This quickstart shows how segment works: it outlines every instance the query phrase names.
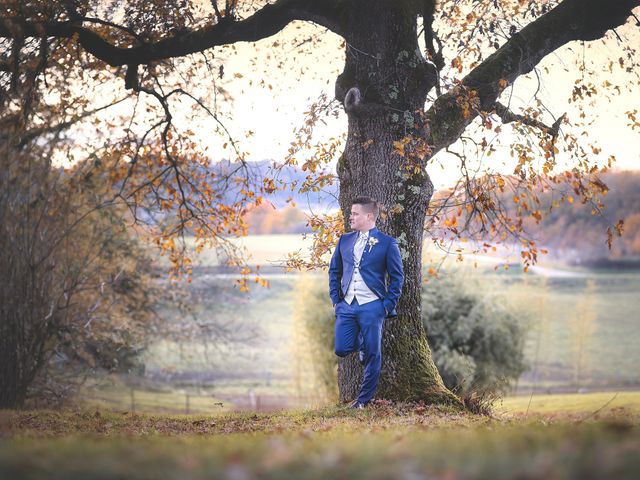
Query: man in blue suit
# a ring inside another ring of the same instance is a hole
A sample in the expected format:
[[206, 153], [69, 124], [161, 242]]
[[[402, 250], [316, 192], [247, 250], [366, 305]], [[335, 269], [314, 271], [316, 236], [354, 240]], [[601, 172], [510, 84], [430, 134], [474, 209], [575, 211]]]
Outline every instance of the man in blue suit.
[[381, 370], [381, 341], [384, 319], [397, 316], [396, 306], [401, 294], [404, 277], [401, 255], [396, 240], [375, 228], [375, 223], [379, 214], [379, 207], [376, 201], [369, 197], [357, 197], [351, 206], [350, 225], [353, 231], [345, 234], [341, 237], [331, 259], [329, 271], [329, 284], [330, 296], [336, 313], [335, 334], [335, 354], [342, 357], [358, 350], [360, 362], [364, 365], [364, 376], [358, 396], [351, 408], [364, 408], [375, 395]]

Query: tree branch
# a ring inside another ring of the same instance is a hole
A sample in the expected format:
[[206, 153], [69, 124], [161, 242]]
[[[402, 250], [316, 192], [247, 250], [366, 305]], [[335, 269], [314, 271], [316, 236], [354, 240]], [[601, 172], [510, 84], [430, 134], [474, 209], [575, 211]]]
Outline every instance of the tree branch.
[[244, 41], [253, 42], [276, 34], [294, 20], [302, 20], [317, 23], [341, 35], [343, 30], [339, 21], [342, 4], [339, 0], [279, 0], [272, 4], [268, 4], [244, 20], [236, 21], [226, 16], [216, 24], [163, 39], [155, 43], [147, 43], [132, 47], [117, 47], [92, 30], [82, 26], [82, 21], [46, 22], [29, 21], [16, 17], [0, 18], [0, 37], [9, 38], [32, 37], [46, 37], [71, 38], [76, 35], [81, 46], [87, 51], [112, 66], [134, 65], [147, 64], [154, 61], [175, 57], [179, 57], [203, 51], [212, 47]]
[[[468, 74], [462, 81], [462, 85], [439, 97], [427, 113], [431, 127], [431, 137], [429, 143], [433, 145], [432, 150], [433, 154], [455, 142], [480, 111], [490, 111], [505, 87], [520, 76], [529, 72], [548, 54], [571, 41], [578, 40], [590, 41], [600, 38], [609, 30], [625, 23], [633, 8], [640, 5], [640, 0], [619, 0], [612, 2], [605, 0], [566, 0], [528, 25], [509, 39], [504, 45]], [[457, 98], [472, 92], [478, 102], [477, 108], [465, 112]]]
[[[124, 97], [113, 102], [95, 109], [88, 111], [82, 113], [69, 120], [52, 125], [36, 128], [29, 130], [19, 137], [19, 141], [16, 147], [21, 148], [33, 140], [45, 134], [62, 132], [78, 122], [103, 110], [107, 109], [124, 101], [128, 97]], [[4, 140], [8, 137], [0, 133], [0, 140]]]
[[555, 121], [552, 126], [548, 126], [542, 122], [533, 118], [517, 114], [513, 112], [507, 107], [499, 102], [496, 102], [495, 107], [495, 112], [501, 119], [503, 123], [521, 122], [521, 123], [541, 130], [545, 133], [550, 135], [552, 138], [556, 138], [559, 132], [559, 127], [566, 114], [564, 114]]
[[[436, 35], [433, 29], [433, 25], [436, 2], [435, 0], [424, 0], [422, 13], [424, 28], [424, 37], [427, 50], [431, 58], [431, 60], [436, 66], [438, 71], [442, 70], [445, 64], [442, 49], [442, 44], [440, 40]], [[439, 48], [437, 51], [434, 44], [434, 39]]]

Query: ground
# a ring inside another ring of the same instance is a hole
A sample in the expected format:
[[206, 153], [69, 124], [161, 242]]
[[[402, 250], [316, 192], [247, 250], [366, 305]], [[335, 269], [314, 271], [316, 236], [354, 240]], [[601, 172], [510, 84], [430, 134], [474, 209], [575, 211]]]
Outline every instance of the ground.
[[190, 416], [146, 415], [95, 410], [57, 412], [49, 411], [3, 411], [0, 418], [0, 478], [70, 478], [87, 479], [110, 478], [314, 478], [567, 478], [637, 478], [640, 468], [640, 392], [606, 393], [532, 397], [519, 397], [497, 404], [492, 417], [473, 415], [448, 408], [379, 404], [366, 411], [353, 411], [338, 407], [264, 414], [226, 413], [215, 416]]

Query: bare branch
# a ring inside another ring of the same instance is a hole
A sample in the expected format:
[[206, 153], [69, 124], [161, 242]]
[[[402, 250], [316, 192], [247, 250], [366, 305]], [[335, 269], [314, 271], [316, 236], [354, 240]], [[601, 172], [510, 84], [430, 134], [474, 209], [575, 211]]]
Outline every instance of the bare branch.
[[223, 16], [222, 16], [217, 4], [217, 0], [211, 0], [211, 3], [214, 10], [217, 22], [219, 22], [222, 20]]
[[[212, 47], [244, 41], [249, 42], [257, 41], [276, 34], [294, 20], [301, 20], [315, 22], [339, 34], [342, 29], [339, 23], [341, 4], [338, 0], [325, 0], [321, 2], [310, 0], [280, 0], [272, 4], [268, 4], [246, 19], [238, 21], [227, 18], [228, 13], [216, 24], [163, 39], [155, 43], [146, 43], [132, 47], [117, 47], [92, 30], [81, 25], [85, 19], [60, 22], [45, 22], [27, 21], [18, 17], [0, 18], [0, 37], [10, 38], [43, 37], [71, 38], [77, 35], [78, 41], [85, 50], [112, 66], [134, 65], [147, 64], [154, 61], [201, 52]], [[126, 31], [126, 28], [111, 24], [110, 25]], [[96, 22], [97, 18], [89, 21]]]
[[534, 118], [514, 113], [506, 106], [496, 101], [495, 108], [496, 114], [500, 117], [503, 123], [519, 122], [526, 125], [539, 129], [553, 138], [556, 138], [559, 132], [559, 127], [566, 114], [564, 114], [557, 119], [552, 126], [548, 126], [542, 122]]
[[[424, 26], [424, 37], [426, 46], [432, 62], [436, 65], [438, 71], [442, 70], [445, 64], [442, 49], [442, 43], [433, 30], [433, 25], [435, 8], [436, 4], [435, 0], [424, 0], [422, 13]], [[438, 50], [435, 49], [434, 40], [438, 45]]]
[[[101, 111], [109, 108], [124, 101], [128, 97], [124, 97], [113, 102], [89, 111], [84, 112], [67, 121], [62, 122], [55, 124], [33, 129], [25, 132], [20, 138], [17, 147], [21, 148], [31, 141], [45, 134], [62, 132], [78, 122]], [[5, 139], [6, 137], [0, 134], [0, 139]]]

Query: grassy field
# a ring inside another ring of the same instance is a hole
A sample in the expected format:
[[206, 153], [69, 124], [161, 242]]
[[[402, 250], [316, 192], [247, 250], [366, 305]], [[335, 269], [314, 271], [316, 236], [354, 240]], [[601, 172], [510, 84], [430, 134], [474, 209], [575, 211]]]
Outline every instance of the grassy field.
[[151, 391], [147, 389], [130, 387], [120, 384], [109, 385], [98, 388], [89, 384], [80, 393], [79, 407], [90, 408], [120, 412], [132, 412], [163, 413], [176, 414], [182, 413], [187, 414], [210, 414], [228, 412], [232, 407], [230, 403], [210, 395], [193, 393], [171, 389], [164, 391]]
[[519, 380], [520, 389], [555, 390], [588, 388], [586, 389], [640, 386], [640, 351], [637, 347], [639, 338], [640, 317], [637, 313], [640, 308], [640, 272], [590, 272], [586, 271], [567, 276], [517, 275], [500, 279], [484, 273], [484, 281], [494, 285], [502, 285], [502, 291], [512, 306], [530, 316], [530, 330], [525, 352], [531, 367]]
[[[190, 412], [213, 413], [221, 409], [217, 404], [222, 401], [225, 408], [239, 407], [259, 410], [319, 404], [299, 389], [293, 318], [296, 287], [301, 278], [298, 274], [267, 275], [271, 288], [253, 287], [248, 294], [239, 293], [229, 276], [216, 274], [206, 270], [195, 272], [190, 289], [192, 313], [198, 322], [215, 322], [228, 338], [162, 339], [153, 343], [144, 354], [146, 377], [175, 390], [159, 395], [137, 392], [135, 402], [139, 412], [180, 413], [187, 411], [187, 394]], [[459, 270], [462, 281], [479, 279], [490, 295], [495, 295], [495, 301], [504, 301], [531, 320], [525, 351], [530, 367], [517, 382], [517, 393], [632, 389], [640, 387], [640, 352], [638, 348], [640, 319], [636, 312], [640, 311], [640, 272], [598, 272], [566, 267], [558, 263], [546, 264], [526, 274], [516, 268], [494, 270], [496, 259], [482, 258], [475, 269], [472, 260], [459, 264], [453, 259], [444, 262], [445, 271], [454, 267]], [[282, 259], [286, 252], [305, 247], [300, 237], [294, 235], [251, 236], [242, 241], [263, 265]], [[88, 404], [131, 411], [130, 388], [103, 389], [86, 392]], [[184, 313], [171, 304], [159, 305], [160, 312], [170, 319], [183, 320]], [[212, 267], [216, 262], [211, 253], [205, 253], [195, 264]], [[326, 273], [306, 274], [321, 283], [326, 281]], [[426, 251], [425, 260], [435, 252]]]
[[637, 478], [640, 466], [640, 393], [636, 392], [614, 399], [603, 407], [608, 398], [598, 395], [570, 395], [554, 398], [559, 402], [552, 406], [542, 397], [533, 397], [528, 412], [525, 404], [516, 399], [497, 410], [493, 417], [472, 415], [445, 407], [395, 406], [380, 403], [365, 411], [352, 411], [340, 407], [266, 414], [224, 414], [216, 416], [184, 416], [121, 414], [101, 411], [55, 412], [42, 411], [0, 412], [0, 478], [6, 479], [207, 478], [249, 479], [254, 478], [352, 478], [359, 479], [424, 478], [452, 479], [481, 478], [525, 478], [529, 479], [570, 478]]
[[[548, 392], [586, 389], [637, 388], [640, 384], [640, 351], [637, 347], [640, 329], [640, 295], [640, 272], [593, 271], [563, 266], [558, 263], [542, 264], [526, 274], [517, 268], [493, 270], [499, 260], [489, 257], [474, 257], [460, 264], [450, 257], [443, 265], [444, 272], [456, 268], [462, 279], [479, 280], [497, 301], [506, 302], [516, 311], [529, 318], [530, 328], [525, 353], [531, 368], [520, 377], [517, 387], [519, 392]], [[237, 294], [228, 277], [195, 273], [193, 288], [205, 291], [225, 290], [228, 301], [216, 302], [215, 294], [195, 301], [195, 306], [203, 314], [229, 316], [235, 328], [251, 330], [258, 337], [256, 341], [221, 347], [216, 351], [206, 353], [204, 344], [192, 342], [181, 345], [171, 341], [160, 342], [152, 346], [146, 356], [147, 368], [153, 371], [176, 370], [196, 372], [220, 373], [215, 384], [219, 394], [248, 395], [250, 388], [265, 395], [273, 394], [275, 390], [291, 392], [291, 365], [292, 301], [297, 278], [296, 274], [270, 276], [271, 288], [254, 287], [248, 295]], [[299, 235], [266, 235], [248, 237], [242, 241], [255, 258], [266, 264], [283, 259], [286, 253], [306, 246]], [[215, 265], [216, 259], [205, 253], [197, 263], [201, 265]], [[437, 251], [425, 250], [425, 261], [435, 261]], [[234, 371], [244, 378], [223, 378], [222, 372]], [[318, 282], [326, 282], [326, 273], [316, 273]], [[221, 309], [220, 303], [226, 304], [228, 309]], [[269, 386], [265, 378], [273, 379]]]
[[518, 396], [508, 396], [495, 405], [496, 413], [504, 416], [515, 415], [525, 415], [529, 413], [533, 415], [558, 414], [587, 414], [624, 412], [634, 415], [640, 415], [640, 391], [629, 391], [625, 392], [597, 392], [581, 394], [524, 395]]

